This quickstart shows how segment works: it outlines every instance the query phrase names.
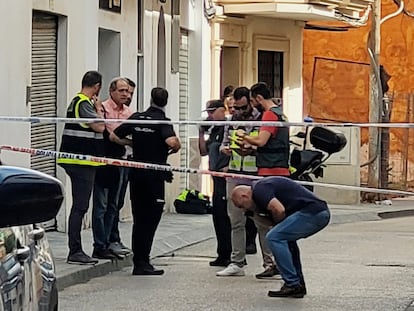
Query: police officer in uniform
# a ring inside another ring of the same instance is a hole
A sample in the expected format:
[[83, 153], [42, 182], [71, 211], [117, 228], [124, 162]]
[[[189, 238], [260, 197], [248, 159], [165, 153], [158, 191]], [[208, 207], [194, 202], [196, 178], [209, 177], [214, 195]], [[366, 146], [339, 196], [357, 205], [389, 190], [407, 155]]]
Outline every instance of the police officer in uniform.
[[[76, 157], [62, 157], [57, 160], [58, 164], [63, 167], [70, 178], [72, 189], [72, 205], [68, 223], [69, 253], [67, 262], [73, 264], [95, 264], [99, 261], [85, 254], [82, 249], [81, 238], [80, 234], [83, 218], [89, 207], [89, 201], [93, 187], [97, 166], [102, 164]], [[89, 123], [66, 123], [63, 132], [60, 151], [65, 152], [86, 155], [103, 156], [103, 132], [106, 125], [102, 122], [93, 122]], [[81, 92], [76, 95], [71, 102], [67, 110], [67, 118], [103, 118], [103, 113], [102, 103], [98, 98], [102, 83], [102, 77], [100, 73], [96, 71], [87, 71], [83, 77]]]
[[[209, 263], [210, 266], [227, 266], [230, 262], [230, 258], [232, 249], [231, 242], [231, 228], [230, 219], [227, 213], [226, 180], [224, 177], [212, 176], [213, 181], [212, 206], [212, 215], [213, 223], [216, 235], [217, 245], [217, 258]], [[201, 156], [209, 155], [209, 171], [226, 171], [229, 163], [229, 157], [218, 150], [223, 139], [224, 131], [224, 126], [214, 126], [208, 127], [199, 127], [199, 149]], [[223, 121], [226, 119], [225, 112], [225, 107], [222, 100], [211, 100], [207, 102], [207, 110], [208, 116], [207, 120], [216, 121]], [[205, 141], [205, 133], [208, 132], [208, 139]]]
[[[163, 212], [165, 192], [165, 181], [172, 182], [172, 173], [146, 169], [136, 169], [131, 170], [130, 181], [130, 193], [133, 217], [132, 247], [134, 268], [132, 275], [162, 275], [164, 271], [153, 267], [150, 263], [150, 253], [155, 233]], [[126, 144], [128, 135], [132, 134], [133, 161], [165, 165], [169, 154], [176, 153], [181, 147], [179, 139], [176, 135], [171, 124], [129, 124], [125, 123], [116, 128], [111, 135], [111, 140], [121, 144]], [[168, 100], [168, 92], [165, 88], [156, 87], [151, 90], [151, 105], [144, 113], [136, 112], [128, 119], [133, 120], [171, 120], [165, 114], [164, 110]]]

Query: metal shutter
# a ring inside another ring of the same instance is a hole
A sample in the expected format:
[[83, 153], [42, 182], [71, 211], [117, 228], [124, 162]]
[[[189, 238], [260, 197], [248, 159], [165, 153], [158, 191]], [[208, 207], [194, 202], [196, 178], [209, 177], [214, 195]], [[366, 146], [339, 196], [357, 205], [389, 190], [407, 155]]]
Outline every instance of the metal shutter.
[[[31, 108], [31, 116], [36, 117], [57, 117], [56, 95], [57, 58], [57, 17], [35, 12], [34, 11], [32, 23], [32, 71]], [[52, 124], [31, 124], [31, 147], [41, 149], [56, 150], [56, 123]], [[41, 156], [35, 156], [31, 155], [31, 168], [48, 174], [52, 176], [56, 176], [56, 164], [55, 159]]]
[[[183, 30], [181, 32], [181, 39], [179, 55], [179, 120], [186, 121], [188, 120], [188, 83], [189, 85], [188, 76], [188, 32]], [[180, 167], [188, 167], [189, 160], [188, 159], [188, 151], [189, 147], [188, 142], [188, 125], [179, 125], [179, 136], [182, 143], [182, 147], [180, 151]], [[188, 174], [180, 174], [180, 189], [184, 189], [188, 187]]]

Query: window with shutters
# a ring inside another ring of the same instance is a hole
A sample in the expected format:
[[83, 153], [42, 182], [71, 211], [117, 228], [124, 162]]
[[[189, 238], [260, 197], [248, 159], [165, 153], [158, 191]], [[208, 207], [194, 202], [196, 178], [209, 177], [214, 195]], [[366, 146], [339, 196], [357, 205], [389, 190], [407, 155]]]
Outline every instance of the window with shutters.
[[[189, 75], [188, 74], [189, 70], [188, 65], [189, 65], [188, 58], [188, 32], [182, 29], [181, 36], [179, 54], [179, 121], [186, 121], [189, 119], [188, 108], [188, 89], [189, 83], [188, 79]], [[180, 151], [180, 167], [188, 167], [189, 160], [188, 157], [189, 152], [188, 137], [188, 125], [179, 125], [179, 136], [182, 143], [182, 147]], [[188, 174], [180, 174], [180, 189], [184, 189], [188, 187]]]

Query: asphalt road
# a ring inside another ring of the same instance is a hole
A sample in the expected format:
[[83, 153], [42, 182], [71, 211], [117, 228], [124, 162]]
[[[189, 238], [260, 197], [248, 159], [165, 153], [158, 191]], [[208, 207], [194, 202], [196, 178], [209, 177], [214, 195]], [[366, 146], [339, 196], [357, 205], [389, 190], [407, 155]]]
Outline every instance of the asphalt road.
[[130, 268], [68, 288], [60, 293], [59, 309], [67, 311], [74, 310], [141, 310], [160, 311], [169, 310], [180, 311], [207, 310], [234, 311], [255, 310], [280, 310], [287, 311], [308, 310], [347, 310], [369, 311], [414, 310], [414, 216], [377, 221], [331, 225], [319, 234], [300, 242], [304, 273], [307, 284], [308, 294], [304, 299], [269, 298], [265, 295], [269, 289], [278, 290], [282, 283], [280, 280], [256, 280], [254, 274], [261, 271], [260, 255], [249, 255], [245, 277], [216, 277], [215, 272], [218, 268], [208, 267], [208, 261], [214, 257], [215, 241], [211, 240], [177, 251], [173, 256], [154, 259], [154, 263], [166, 270], [165, 276], [132, 276]]

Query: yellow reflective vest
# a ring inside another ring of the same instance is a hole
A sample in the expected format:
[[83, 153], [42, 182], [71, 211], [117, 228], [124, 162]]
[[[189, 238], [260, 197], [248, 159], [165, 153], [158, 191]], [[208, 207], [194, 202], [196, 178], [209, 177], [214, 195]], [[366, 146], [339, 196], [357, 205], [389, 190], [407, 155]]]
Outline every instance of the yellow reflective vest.
[[[70, 155], [59, 157], [56, 162], [59, 164], [85, 165], [94, 166], [100, 166], [106, 164], [91, 161], [86, 159], [85, 155], [94, 156], [104, 156], [103, 134], [93, 131], [86, 123], [66, 123], [63, 131], [61, 147], [60, 148], [60, 152], [79, 154], [79, 156], [70, 156]], [[81, 93], [79, 93], [72, 101], [69, 106], [67, 112], [67, 118], [80, 118], [79, 109], [80, 103], [85, 101], [89, 104], [93, 106], [93, 104], [87, 96]]]
[[[236, 149], [240, 149], [240, 146], [235, 143], [237, 138], [236, 134], [236, 130], [230, 130], [230, 135], [231, 139], [230, 146], [232, 152], [230, 161], [229, 166], [229, 171], [236, 172], [242, 172], [248, 174], [256, 174], [258, 170], [256, 164], [256, 155], [249, 155], [243, 156], [238, 153]], [[247, 135], [252, 136], [258, 136], [258, 130], [253, 130]]]

